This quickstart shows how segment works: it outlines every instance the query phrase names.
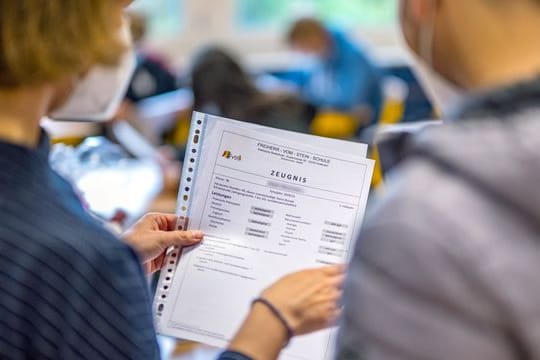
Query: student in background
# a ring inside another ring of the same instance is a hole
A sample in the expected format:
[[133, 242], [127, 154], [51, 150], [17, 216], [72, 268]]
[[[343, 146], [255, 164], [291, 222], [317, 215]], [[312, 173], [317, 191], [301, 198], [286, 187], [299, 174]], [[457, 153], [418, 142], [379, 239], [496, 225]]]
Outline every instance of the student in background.
[[[42, 2], [31, 0], [0, 0], [0, 136], [0, 359], [156, 359], [160, 357], [152, 320], [150, 295], [144, 271], [151, 274], [161, 268], [167, 248], [171, 246], [194, 246], [202, 240], [203, 234], [197, 231], [176, 231], [176, 215], [149, 214], [119, 239], [106, 230], [84, 211], [79, 199], [70, 185], [52, 170], [48, 162], [49, 137], [40, 129], [41, 119], [47, 116], [57, 119], [86, 120], [105, 120], [113, 116], [131, 75], [134, 61], [123, 11], [131, 0], [97, 0], [91, 1], [49, 0]], [[305, 271], [288, 276], [268, 288], [261, 295], [268, 303], [256, 302], [231, 345], [231, 350], [220, 356], [220, 360], [275, 359], [291, 335], [302, 335], [331, 325], [340, 313], [338, 302], [344, 269], [339, 266]]]
[[540, 210], [540, 47], [540, 0], [401, 0], [401, 25], [406, 41], [418, 59], [427, 86], [442, 106], [449, 99], [462, 99], [450, 107], [444, 106], [447, 124], [426, 130], [413, 141], [403, 163], [387, 187], [387, 194], [368, 216], [354, 254], [345, 290], [345, 317], [339, 338], [339, 359], [446, 359], [477, 360], [540, 359]]
[[328, 28], [318, 20], [311, 18], [305, 18], [297, 21], [288, 32], [288, 42], [293, 49], [316, 60], [300, 84], [304, 98], [318, 108], [325, 110], [334, 110], [349, 113], [354, 112], [361, 108], [367, 109], [371, 115], [366, 119], [367, 123], [375, 120], [381, 101], [381, 86], [378, 71], [358, 44], [349, 39], [343, 32]]
[[198, 54], [194, 61], [191, 78], [194, 97], [194, 110], [209, 113], [225, 117], [298, 132], [308, 132], [310, 122], [314, 114], [314, 109], [296, 96], [289, 93], [266, 93], [258, 89], [250, 75], [245, 71], [239, 62], [227, 51], [218, 47], [210, 47]]
[[147, 132], [144, 125], [139, 123], [137, 111], [138, 111], [137, 104], [145, 99], [177, 90], [178, 88], [177, 80], [174, 74], [168, 66], [164, 58], [157, 54], [152, 52], [144, 47], [148, 29], [148, 19], [144, 14], [136, 12], [130, 11], [127, 15], [129, 22], [131, 36], [136, 50], [136, 67], [129, 84], [124, 100], [121, 104], [115, 117], [118, 120], [127, 120], [143, 134]]
[[128, 13], [131, 31], [134, 43], [137, 50], [137, 67], [130, 83], [126, 97], [131, 103], [136, 103], [146, 98], [177, 90], [177, 80], [172, 72], [166, 65], [164, 59], [157, 55], [150, 52], [143, 47], [147, 32], [147, 19], [143, 14], [131, 12]]

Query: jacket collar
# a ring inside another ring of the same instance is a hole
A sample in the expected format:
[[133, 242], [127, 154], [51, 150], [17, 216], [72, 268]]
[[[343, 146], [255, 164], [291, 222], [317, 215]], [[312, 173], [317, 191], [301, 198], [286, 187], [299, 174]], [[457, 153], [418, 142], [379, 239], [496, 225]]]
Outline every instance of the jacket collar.
[[38, 145], [36, 148], [30, 148], [15, 144], [6, 142], [0, 141], [0, 158], [9, 161], [15, 161], [23, 159], [33, 159], [36, 161], [43, 163], [48, 163], [48, 159], [50, 151], [50, 138], [44, 130], [41, 130], [41, 133]]
[[451, 116], [451, 120], [459, 121], [472, 119], [493, 118], [497, 118], [504, 119], [515, 113], [531, 108], [540, 107], [540, 75], [531, 80], [523, 82], [510, 86], [500, 88], [475, 95], [466, 100]]

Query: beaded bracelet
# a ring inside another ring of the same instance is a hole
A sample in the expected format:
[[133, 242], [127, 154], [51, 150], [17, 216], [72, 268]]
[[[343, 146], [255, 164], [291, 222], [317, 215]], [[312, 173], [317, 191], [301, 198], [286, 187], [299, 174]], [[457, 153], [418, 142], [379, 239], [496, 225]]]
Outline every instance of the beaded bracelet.
[[265, 305], [272, 313], [283, 325], [286, 329], [287, 337], [286, 341], [283, 347], [287, 346], [294, 335], [294, 333], [291, 327], [280, 311], [270, 302], [264, 298], [263, 297], [259, 297], [252, 301], [252, 306], [258, 303]]

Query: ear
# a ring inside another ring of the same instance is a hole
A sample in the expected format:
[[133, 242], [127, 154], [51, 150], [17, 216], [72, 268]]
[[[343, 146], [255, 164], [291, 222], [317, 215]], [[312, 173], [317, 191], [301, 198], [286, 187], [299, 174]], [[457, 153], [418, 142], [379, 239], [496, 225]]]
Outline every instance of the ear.
[[403, 30], [404, 37], [408, 45], [414, 52], [418, 53], [418, 33], [423, 23], [435, 21], [434, 19], [440, 0], [401, 0], [400, 14], [402, 30]]
[[74, 85], [76, 82], [77, 76], [65, 76], [54, 84], [50, 86], [51, 94], [51, 99], [47, 111], [48, 115], [53, 112], [63, 106], [69, 98], [74, 89]]
[[439, 0], [408, 0], [409, 6], [408, 7], [409, 15], [414, 21], [419, 22], [423, 22], [432, 20], [437, 8]]

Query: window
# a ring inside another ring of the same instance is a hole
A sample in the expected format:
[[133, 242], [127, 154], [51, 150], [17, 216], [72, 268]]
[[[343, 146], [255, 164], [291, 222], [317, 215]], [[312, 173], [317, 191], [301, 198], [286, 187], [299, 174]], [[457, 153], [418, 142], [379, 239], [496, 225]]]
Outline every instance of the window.
[[283, 26], [300, 16], [311, 15], [316, 16], [332, 24], [350, 27], [356, 27], [361, 26], [368, 27], [393, 25], [397, 18], [397, 0], [237, 0], [237, 22], [240, 27], [246, 28], [263, 28]]
[[149, 32], [148, 36], [152, 38], [173, 36], [181, 31], [183, 20], [183, 0], [137, 0], [130, 6], [130, 10], [142, 13], [148, 17], [149, 25]]

